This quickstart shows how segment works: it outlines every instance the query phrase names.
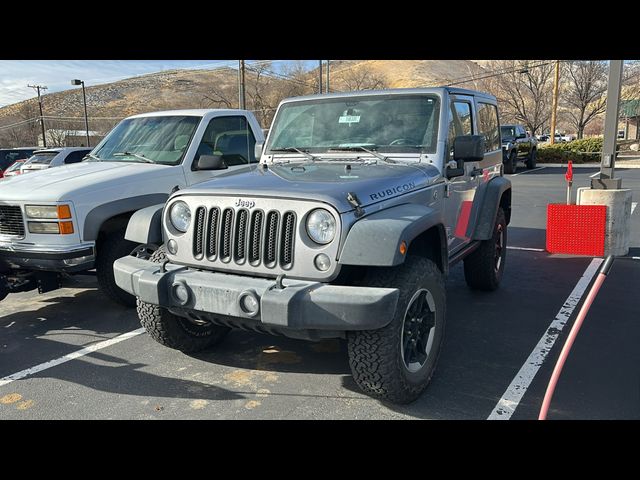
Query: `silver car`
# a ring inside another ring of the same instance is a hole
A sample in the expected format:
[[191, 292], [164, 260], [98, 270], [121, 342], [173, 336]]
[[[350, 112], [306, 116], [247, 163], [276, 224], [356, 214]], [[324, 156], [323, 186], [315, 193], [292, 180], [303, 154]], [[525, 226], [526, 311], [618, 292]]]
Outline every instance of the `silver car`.
[[84, 147], [65, 147], [61, 148], [53, 148], [38, 150], [20, 167], [20, 174], [30, 173], [36, 171], [68, 164], [80, 162], [92, 149]]

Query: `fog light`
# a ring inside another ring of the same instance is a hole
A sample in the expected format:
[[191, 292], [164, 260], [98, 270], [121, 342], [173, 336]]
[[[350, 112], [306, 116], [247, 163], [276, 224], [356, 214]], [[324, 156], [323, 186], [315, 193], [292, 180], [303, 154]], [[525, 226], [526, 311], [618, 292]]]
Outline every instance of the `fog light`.
[[172, 284], [172, 292], [173, 296], [181, 306], [185, 305], [189, 302], [190, 296], [190, 291], [187, 285], [182, 281], [178, 281]]
[[178, 248], [177, 242], [174, 240], [172, 239], [168, 241], [167, 246], [168, 251], [173, 255], [177, 254]]
[[326, 271], [331, 267], [331, 263], [330, 259], [327, 255], [322, 253], [322, 254], [317, 255], [315, 258], [314, 263], [317, 269], [321, 271]]
[[240, 294], [239, 299], [239, 305], [242, 311], [246, 314], [252, 317], [258, 314], [260, 308], [260, 304], [259, 299], [257, 295], [254, 291], [245, 291]]

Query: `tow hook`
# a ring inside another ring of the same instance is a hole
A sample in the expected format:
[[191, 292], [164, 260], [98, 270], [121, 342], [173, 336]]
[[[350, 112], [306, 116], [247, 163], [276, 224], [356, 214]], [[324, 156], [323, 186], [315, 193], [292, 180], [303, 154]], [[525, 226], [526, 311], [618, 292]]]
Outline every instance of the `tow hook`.
[[278, 290], [282, 290], [285, 288], [282, 283], [284, 278], [285, 278], [285, 273], [278, 275], [275, 281], [275, 284], [273, 288]]

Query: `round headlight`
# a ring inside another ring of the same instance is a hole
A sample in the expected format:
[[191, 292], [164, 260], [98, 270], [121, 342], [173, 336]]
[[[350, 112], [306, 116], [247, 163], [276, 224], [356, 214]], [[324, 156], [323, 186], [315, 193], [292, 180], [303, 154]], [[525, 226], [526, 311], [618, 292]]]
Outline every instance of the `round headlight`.
[[171, 206], [169, 218], [171, 223], [174, 228], [181, 232], [186, 232], [190, 224], [191, 220], [191, 212], [188, 206], [185, 202], [181, 201], [177, 201]]
[[328, 244], [334, 239], [336, 231], [336, 222], [333, 216], [329, 211], [322, 209], [317, 209], [308, 214], [306, 225], [307, 232], [310, 238], [315, 242], [319, 244]]

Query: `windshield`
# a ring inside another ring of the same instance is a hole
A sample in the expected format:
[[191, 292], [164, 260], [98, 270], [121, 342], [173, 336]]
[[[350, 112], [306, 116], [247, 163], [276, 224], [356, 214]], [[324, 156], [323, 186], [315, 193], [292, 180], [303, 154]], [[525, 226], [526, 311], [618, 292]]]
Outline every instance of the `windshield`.
[[273, 123], [268, 151], [287, 150], [293, 147], [310, 152], [325, 152], [362, 146], [379, 152], [398, 153], [436, 153], [439, 109], [439, 100], [436, 95], [378, 95], [323, 99], [288, 103], [281, 107]]
[[510, 138], [512, 139], [516, 137], [515, 127], [507, 126], [502, 126], [501, 129], [501, 136], [504, 140], [506, 138]]
[[58, 156], [58, 152], [44, 152], [33, 155], [27, 162], [27, 166], [29, 164], [43, 164], [47, 165], [50, 164], [54, 157]]
[[13, 163], [10, 167], [9, 166], [5, 172], [5, 174], [8, 173], [13, 172], [17, 170], [20, 170], [20, 168], [25, 162], [24, 160], [20, 160]]
[[105, 139], [91, 152], [93, 160], [107, 161], [144, 162], [172, 165], [176, 165], [180, 163], [196, 128], [202, 117], [190, 116], [157, 116], [126, 119], [119, 123]]

